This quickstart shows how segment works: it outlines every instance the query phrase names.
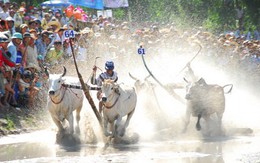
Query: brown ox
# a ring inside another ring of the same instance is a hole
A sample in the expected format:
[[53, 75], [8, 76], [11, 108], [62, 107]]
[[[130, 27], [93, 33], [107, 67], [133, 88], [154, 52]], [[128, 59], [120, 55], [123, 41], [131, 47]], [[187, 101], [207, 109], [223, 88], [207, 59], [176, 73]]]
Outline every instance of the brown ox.
[[187, 106], [184, 131], [185, 132], [190, 121], [190, 114], [194, 117], [198, 117], [196, 125], [196, 129], [199, 130], [201, 129], [200, 120], [202, 118], [208, 123], [212, 114], [216, 113], [217, 116], [219, 129], [221, 129], [222, 121], [223, 114], [225, 110], [225, 103], [224, 88], [230, 85], [230, 89], [225, 93], [230, 93], [232, 89], [233, 85], [229, 84], [224, 86], [214, 85], [208, 85], [205, 81], [204, 79], [200, 79], [200, 80], [188, 86], [186, 92]]

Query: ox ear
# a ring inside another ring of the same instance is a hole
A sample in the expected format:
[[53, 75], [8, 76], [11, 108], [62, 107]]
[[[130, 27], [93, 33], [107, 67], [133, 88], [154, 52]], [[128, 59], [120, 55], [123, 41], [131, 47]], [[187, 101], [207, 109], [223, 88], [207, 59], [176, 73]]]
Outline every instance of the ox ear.
[[115, 85], [114, 86], [114, 90], [118, 95], [119, 93], [119, 85], [117, 84]]
[[65, 66], [63, 66], [64, 70], [63, 74], [60, 76], [63, 77], [66, 75], [66, 70]]

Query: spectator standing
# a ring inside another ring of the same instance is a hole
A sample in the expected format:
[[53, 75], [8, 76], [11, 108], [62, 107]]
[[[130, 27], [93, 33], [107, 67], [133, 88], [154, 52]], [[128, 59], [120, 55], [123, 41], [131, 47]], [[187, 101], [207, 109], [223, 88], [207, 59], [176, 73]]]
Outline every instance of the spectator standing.
[[260, 26], [258, 27], [257, 28], [254, 32], [254, 39], [256, 40], [260, 40]]
[[41, 21], [38, 19], [35, 20], [36, 26], [35, 24], [35, 29], [37, 33], [41, 33], [43, 30], [43, 28], [41, 26]]
[[243, 23], [244, 15], [244, 11], [241, 6], [238, 6], [236, 10], [237, 14], [238, 24], [238, 28], [240, 29], [244, 28], [244, 21]]
[[43, 29], [47, 29], [48, 25], [47, 25], [51, 19], [50, 14], [49, 13], [45, 13], [43, 19], [41, 21], [41, 26]]
[[28, 28], [29, 28], [27, 24], [21, 24], [20, 27], [20, 32], [23, 36], [24, 33], [29, 31]]
[[24, 11], [25, 10], [20, 8], [15, 14], [14, 17], [14, 21], [16, 30], [17, 32], [21, 24], [23, 24]]
[[9, 31], [11, 36], [15, 33], [14, 20], [13, 18], [9, 16], [9, 17], [6, 18], [6, 19], [8, 30]]
[[61, 41], [55, 41], [54, 44], [54, 48], [51, 48], [47, 54], [46, 58], [47, 62], [48, 62], [52, 65], [54, 65], [58, 63], [62, 60], [63, 54], [62, 44]]
[[36, 30], [36, 24], [35, 20], [30, 20], [28, 24], [29, 30], [29, 31], [33, 29]]
[[31, 40], [31, 37], [29, 32], [25, 32], [23, 35], [23, 39], [22, 44], [20, 44], [19, 48], [21, 49], [22, 55], [22, 66], [25, 67], [26, 67], [27, 63], [28, 48], [30, 40]]
[[64, 40], [63, 43], [63, 49], [64, 55], [62, 56], [66, 59], [70, 58], [72, 56], [72, 52], [71, 47], [69, 43], [69, 39], [68, 38]]
[[0, 0], [0, 13], [3, 12], [3, 7], [4, 3], [3, 0]]
[[37, 52], [37, 48], [35, 44], [35, 39], [36, 39], [34, 35], [29, 33], [27, 33], [23, 36], [26, 37], [28, 37], [27, 55], [26, 60], [26, 66], [30, 65], [34, 65], [34, 67], [39, 68], [38, 62], [37, 59], [38, 54]]
[[18, 50], [23, 38], [22, 39], [22, 34], [17, 32], [16, 33], [15, 32], [11, 38], [12, 39], [10, 43], [8, 45], [8, 50], [11, 54], [11, 58], [9, 59], [13, 60], [11, 61], [17, 63], [21, 63], [22, 59], [21, 51], [18, 55]]
[[38, 49], [38, 55], [42, 55], [45, 60], [48, 51], [50, 50], [52, 41], [52, 35], [51, 35], [46, 31], [42, 32], [42, 33], [40, 37], [42, 37], [36, 41], [37, 51]]
[[67, 30], [63, 27], [61, 27], [56, 34], [55, 41], [61, 41], [62, 43], [62, 45], [65, 39], [64, 31]]
[[10, 11], [9, 9], [9, 13], [10, 17], [14, 18], [15, 12], [16, 14], [15, 10], [11, 9]]
[[246, 35], [246, 40], [250, 41], [252, 38], [252, 32], [251, 34], [252, 30], [250, 27]]
[[7, 5], [5, 3], [2, 7], [3, 11], [1, 12], [0, 13], [0, 19], [4, 20], [11, 15], [9, 15], [9, 10]]

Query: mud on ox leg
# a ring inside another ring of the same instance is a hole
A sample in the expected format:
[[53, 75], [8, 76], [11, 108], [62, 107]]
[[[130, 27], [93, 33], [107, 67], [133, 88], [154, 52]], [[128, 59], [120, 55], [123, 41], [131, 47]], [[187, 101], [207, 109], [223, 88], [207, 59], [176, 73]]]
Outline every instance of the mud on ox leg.
[[62, 124], [61, 121], [56, 118], [57, 117], [51, 116], [53, 120], [54, 124], [55, 123], [58, 128], [58, 134], [60, 134], [64, 133], [64, 129]]
[[76, 122], [77, 120], [76, 133], [79, 134], [80, 134], [79, 122], [81, 118], [80, 115], [80, 114], [82, 107], [80, 107], [76, 109]]
[[135, 109], [133, 110], [129, 113], [127, 114], [127, 118], [125, 122], [121, 131], [120, 133], [118, 130], [119, 126], [122, 120], [122, 117], [117, 119], [115, 125], [115, 130], [114, 128], [115, 133], [114, 136], [118, 136], [118, 135], [122, 137], [125, 135], [126, 128], [128, 127], [131, 119], [134, 113]]
[[197, 132], [198, 131], [202, 130], [201, 129], [200, 121], [201, 117], [201, 113], [200, 115], [199, 113], [196, 125]]

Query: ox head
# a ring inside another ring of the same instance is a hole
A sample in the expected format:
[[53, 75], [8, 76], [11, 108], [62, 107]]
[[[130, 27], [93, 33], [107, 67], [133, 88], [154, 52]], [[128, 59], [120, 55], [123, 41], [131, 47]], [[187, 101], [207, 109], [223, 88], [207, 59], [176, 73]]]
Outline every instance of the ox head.
[[152, 87], [156, 86], [147, 79], [151, 76], [150, 75], [146, 76], [144, 80], [143, 81], [135, 77], [131, 74], [129, 72], [129, 76], [134, 80], [135, 80], [135, 81], [134, 85], [137, 92], [139, 92], [144, 90], [148, 90], [150, 88], [154, 88]]
[[114, 80], [107, 79], [106, 78], [102, 84], [101, 91], [102, 89], [102, 100], [103, 102], [107, 102], [108, 99], [112, 98], [115, 94], [119, 94], [119, 85], [117, 83], [116, 84]]
[[189, 83], [188, 84], [186, 87], [186, 94], [185, 98], [188, 100], [192, 100], [192, 99], [201, 97], [202, 95], [206, 93], [206, 91], [207, 91], [205, 86], [207, 85], [207, 84], [203, 78], [202, 78], [196, 82], [192, 83], [188, 82], [185, 78], [184, 80]]
[[49, 77], [49, 90], [48, 92], [49, 96], [55, 96], [62, 86], [63, 82], [64, 84], [65, 79], [61, 78], [64, 77], [66, 74], [66, 68], [64, 67], [63, 66], [64, 70], [63, 74], [50, 74]]

